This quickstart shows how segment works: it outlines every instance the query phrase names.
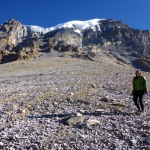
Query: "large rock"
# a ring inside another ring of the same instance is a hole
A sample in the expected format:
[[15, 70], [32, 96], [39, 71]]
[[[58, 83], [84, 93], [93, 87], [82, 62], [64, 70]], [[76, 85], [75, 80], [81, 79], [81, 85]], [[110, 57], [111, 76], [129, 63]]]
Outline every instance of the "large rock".
[[27, 36], [27, 31], [25, 27], [19, 22], [13, 19], [12, 19], [8, 21], [7, 21], [1, 26], [0, 27], [0, 43], [3, 43], [2, 45], [0, 44], [0, 49], [4, 49], [11, 50], [21, 42], [23, 41], [23, 38]]
[[78, 123], [83, 123], [84, 119], [84, 117], [80, 116], [76, 116], [78, 117], [72, 117], [65, 122], [69, 125], [76, 125]]

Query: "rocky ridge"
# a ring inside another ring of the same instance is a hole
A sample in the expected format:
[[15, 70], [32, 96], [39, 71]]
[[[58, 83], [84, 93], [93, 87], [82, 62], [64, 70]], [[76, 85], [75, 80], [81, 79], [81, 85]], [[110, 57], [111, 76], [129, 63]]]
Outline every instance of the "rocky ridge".
[[[140, 30], [131, 28], [123, 23], [122, 21], [118, 21], [111, 19], [95, 19], [88, 21], [83, 22], [81, 21], [73, 21], [58, 25], [55, 27], [45, 29], [40, 27], [34, 26], [26, 26], [15, 20], [11, 19], [0, 26], [0, 59], [2, 63], [18, 60], [51, 56], [54, 52], [58, 56], [65, 56], [85, 58], [88, 59], [95, 56], [99, 56], [99, 50], [100, 51], [105, 49], [106, 52], [111, 54], [119, 60], [126, 63], [131, 64], [146, 71], [150, 71], [150, 35], [148, 30]], [[97, 60], [100, 58], [98, 57], [95, 59]]]

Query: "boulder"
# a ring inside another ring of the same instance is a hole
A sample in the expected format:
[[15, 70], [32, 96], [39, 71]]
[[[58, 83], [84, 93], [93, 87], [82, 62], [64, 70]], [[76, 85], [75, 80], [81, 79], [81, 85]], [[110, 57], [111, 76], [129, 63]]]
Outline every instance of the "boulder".
[[84, 121], [84, 117], [80, 116], [76, 116], [78, 117], [72, 117], [65, 122], [69, 125], [76, 125], [78, 123], [83, 123]]
[[89, 119], [86, 121], [87, 125], [87, 126], [98, 125], [100, 124], [100, 121], [95, 119]]

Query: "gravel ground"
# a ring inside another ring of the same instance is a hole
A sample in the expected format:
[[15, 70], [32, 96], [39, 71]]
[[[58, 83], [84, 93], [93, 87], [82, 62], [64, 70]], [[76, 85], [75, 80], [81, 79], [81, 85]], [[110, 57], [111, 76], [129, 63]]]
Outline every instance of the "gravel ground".
[[[115, 58], [102, 57], [99, 62], [94, 62], [85, 60], [66, 58], [42, 58], [38, 59], [14, 62], [0, 65], [1, 74], [0, 75], [0, 149], [9, 150], [150, 150], [150, 95], [145, 95], [145, 104], [146, 112], [142, 114], [137, 113], [137, 109], [133, 103], [131, 94], [132, 90], [132, 80], [135, 71], [132, 67], [117, 61]], [[147, 79], [149, 88], [150, 86], [150, 73], [142, 72]], [[67, 122], [71, 118], [78, 118], [79, 120], [72, 125]]]

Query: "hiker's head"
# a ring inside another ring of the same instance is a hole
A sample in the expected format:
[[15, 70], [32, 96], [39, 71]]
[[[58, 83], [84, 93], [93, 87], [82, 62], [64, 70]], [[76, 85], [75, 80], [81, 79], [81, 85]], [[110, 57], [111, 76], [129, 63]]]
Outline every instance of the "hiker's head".
[[139, 70], [136, 70], [136, 76], [139, 77], [141, 76], [141, 70], [137, 69]]

